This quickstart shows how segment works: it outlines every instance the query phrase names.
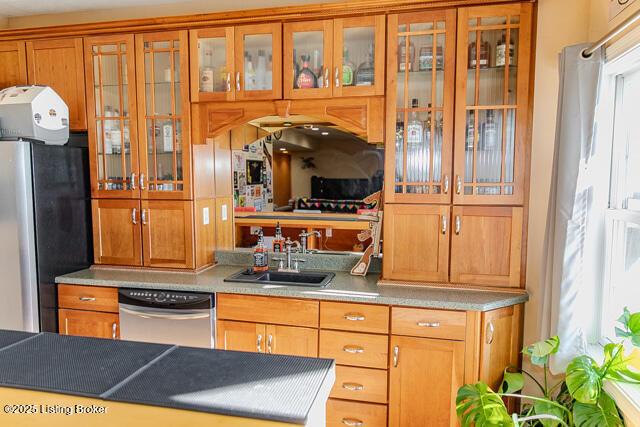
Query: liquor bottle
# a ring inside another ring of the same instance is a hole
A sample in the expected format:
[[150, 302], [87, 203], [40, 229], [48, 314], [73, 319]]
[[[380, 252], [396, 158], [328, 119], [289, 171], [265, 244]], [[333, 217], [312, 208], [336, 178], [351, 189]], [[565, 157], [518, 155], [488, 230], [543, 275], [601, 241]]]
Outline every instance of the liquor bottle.
[[304, 56], [303, 54], [302, 59], [303, 65], [296, 77], [295, 83], [295, 87], [299, 89], [306, 89], [313, 88], [317, 87], [317, 78], [315, 74], [309, 69], [309, 56]]
[[281, 226], [280, 226], [279, 222], [277, 222], [274, 240], [273, 241], [273, 252], [283, 252], [284, 250], [284, 245], [285, 239], [283, 238]]
[[253, 272], [262, 272], [268, 270], [268, 256], [266, 248], [264, 244], [264, 239], [263, 232], [261, 229], [259, 232], [258, 243], [254, 249], [253, 258]]
[[473, 115], [469, 115], [468, 124], [467, 122], [466, 131], [466, 143], [465, 150], [468, 151], [473, 151], [473, 149], [475, 142], [474, 117]]
[[424, 71], [431, 70], [433, 66], [433, 46], [424, 46], [420, 48], [418, 60], [418, 71]]
[[253, 65], [252, 60], [252, 56], [247, 54], [245, 58], [245, 90], [256, 90], [256, 74]]
[[415, 109], [419, 107], [418, 99], [413, 98], [412, 101], [412, 112], [407, 127], [407, 180], [413, 182], [418, 180], [418, 165], [414, 160], [418, 158], [420, 149], [423, 143], [424, 133], [424, 124], [419, 120], [418, 113]]
[[479, 58], [477, 57], [476, 46], [476, 42], [474, 41], [469, 44], [468, 54], [469, 58], [469, 68], [476, 68], [476, 64], [481, 68], [489, 68], [490, 49], [490, 45], [488, 41], [482, 41], [481, 39], [479, 49], [480, 47]]
[[352, 86], [354, 83], [354, 70], [355, 66], [349, 59], [349, 52], [347, 48], [344, 48], [343, 61], [342, 86]]
[[414, 61], [415, 57], [415, 47], [412, 41], [409, 43], [409, 47], [408, 58], [407, 57], [407, 47], [405, 42], [402, 38], [398, 49], [398, 70], [401, 72], [407, 71], [412, 71], [413, 67], [412, 65]]
[[265, 80], [266, 70], [266, 59], [264, 50], [258, 50], [258, 57], [257, 66], [255, 71], [256, 89], [261, 90], [265, 90], [266, 88]]
[[355, 86], [369, 86], [373, 85], [374, 81], [375, 70], [374, 61], [374, 56], [373, 45], [371, 44], [369, 48], [368, 56], [366, 61], [360, 64], [357, 70], [355, 77]]
[[497, 147], [498, 141], [498, 131], [496, 123], [494, 119], [494, 110], [487, 110], [486, 116], [486, 120], [482, 126], [482, 143], [480, 148], [484, 150], [493, 150]]
[[396, 124], [396, 136], [395, 145], [396, 161], [395, 178], [395, 182], [403, 182], [403, 156], [404, 134], [404, 124], [403, 119], [397, 119]]
[[[498, 67], [504, 67], [506, 64], [506, 38], [503, 33], [502, 39], [498, 41], [496, 45], [495, 60], [495, 65]], [[515, 48], [514, 43], [512, 39], [510, 39], [509, 44], [509, 63], [511, 66], [515, 65], [514, 59], [515, 57]]]
[[323, 79], [321, 78], [323, 70], [321, 62], [320, 53], [316, 48], [313, 53], [313, 58], [311, 67], [311, 71], [313, 72], [316, 77], [316, 81], [317, 87], [322, 88], [323, 86]]

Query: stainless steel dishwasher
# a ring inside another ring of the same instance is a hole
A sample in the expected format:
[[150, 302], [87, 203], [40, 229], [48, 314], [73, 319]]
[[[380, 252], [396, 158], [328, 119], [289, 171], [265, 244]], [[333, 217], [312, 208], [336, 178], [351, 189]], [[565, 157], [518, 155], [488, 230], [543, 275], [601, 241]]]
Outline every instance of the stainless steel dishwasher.
[[138, 289], [119, 289], [119, 307], [120, 333], [121, 339], [127, 340], [178, 345], [195, 347], [214, 348], [215, 340], [215, 294], [169, 291], [165, 291]]

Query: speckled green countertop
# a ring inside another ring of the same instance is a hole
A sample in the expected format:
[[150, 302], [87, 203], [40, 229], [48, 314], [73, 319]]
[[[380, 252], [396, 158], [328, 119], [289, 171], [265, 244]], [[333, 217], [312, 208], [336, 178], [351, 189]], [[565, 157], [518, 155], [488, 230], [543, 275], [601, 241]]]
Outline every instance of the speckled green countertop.
[[[486, 311], [525, 302], [529, 299], [526, 293], [486, 291], [436, 286], [405, 286], [377, 285], [380, 273], [374, 272], [364, 277], [350, 275], [348, 271], [339, 271], [355, 263], [344, 257], [351, 257], [354, 261], [358, 257], [345, 255], [324, 255], [304, 256], [308, 261], [304, 269], [320, 269], [337, 272], [334, 280], [325, 288], [255, 284], [224, 282], [225, 278], [248, 266], [250, 253], [217, 253], [218, 265], [199, 273], [165, 272], [95, 267], [57, 277], [56, 283], [96, 286], [138, 288], [260, 295], [265, 295], [338, 301], [444, 309], [480, 311]], [[379, 263], [376, 259], [376, 264], [372, 270], [376, 271]]]

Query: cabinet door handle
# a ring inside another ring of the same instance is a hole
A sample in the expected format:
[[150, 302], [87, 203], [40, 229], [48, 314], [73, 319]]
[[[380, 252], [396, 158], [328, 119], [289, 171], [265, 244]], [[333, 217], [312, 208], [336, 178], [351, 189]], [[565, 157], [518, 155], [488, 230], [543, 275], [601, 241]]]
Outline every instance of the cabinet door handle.
[[236, 72], [236, 91], [241, 91], [240, 74], [240, 72]]
[[78, 298], [80, 299], [78, 300], [85, 302], [91, 302], [96, 300], [96, 298], [94, 297], [88, 297], [82, 296]]
[[258, 334], [257, 339], [257, 350], [258, 352], [262, 352], [262, 334]]
[[443, 235], [446, 234], [447, 230], [447, 217], [446, 215], [442, 215], [442, 233]]
[[364, 422], [360, 420], [351, 418], [344, 418], [341, 420], [344, 425], [352, 427], [357, 427], [364, 426]]
[[137, 219], [137, 210], [138, 209], [134, 208], [132, 210], [132, 224], [136, 225], [138, 224]]
[[458, 235], [460, 234], [461, 230], [461, 219], [459, 215], [456, 215], [455, 220], [455, 234]]
[[362, 321], [366, 320], [365, 316], [361, 314], [357, 313], [348, 313], [344, 315], [344, 319], [350, 321]]
[[146, 209], [142, 209], [141, 214], [141, 220], [143, 225], [147, 225], [147, 220]]
[[267, 353], [271, 354], [272, 352], [273, 335], [271, 334], [268, 335], [267, 344]]
[[456, 175], [456, 194], [460, 194], [462, 189], [462, 181], [460, 175]]
[[140, 184], [140, 188], [141, 190], [145, 190], [145, 177], [144, 173], [141, 173], [139, 182]]
[[325, 87], [328, 88], [330, 87], [330, 82], [329, 75], [330, 71], [328, 66], [326, 69], [325, 67], [325, 76], [324, 74]]
[[136, 173], [131, 173], [130, 180], [130, 184], [131, 190], [135, 190], [136, 188]]
[[339, 67], [335, 67], [335, 86], [336, 88], [340, 87], [340, 80]]
[[398, 346], [394, 346], [393, 351], [393, 367], [397, 367], [398, 366], [399, 358], [399, 348]]
[[422, 327], [432, 328], [436, 328], [440, 327], [440, 322], [417, 322], [417, 326]]
[[342, 385], [342, 389], [343, 388], [350, 391], [360, 391], [364, 390], [364, 386], [362, 384], [354, 383], [343, 383]]
[[443, 188], [443, 192], [444, 194], [448, 194], [449, 190], [449, 176], [447, 175], [445, 175], [444, 179]]
[[485, 340], [486, 344], [490, 344], [493, 342], [494, 338], [494, 333], [495, 329], [493, 323], [489, 322], [486, 327], [485, 336]]
[[343, 347], [343, 351], [352, 354], [359, 354], [364, 353], [364, 348], [360, 347], [362, 346], [350, 345], [348, 345]]
[[112, 337], [114, 340], [117, 339], [117, 324], [115, 321], [112, 325]]
[[227, 92], [231, 92], [231, 74], [229, 71], [226, 76], [226, 88]]

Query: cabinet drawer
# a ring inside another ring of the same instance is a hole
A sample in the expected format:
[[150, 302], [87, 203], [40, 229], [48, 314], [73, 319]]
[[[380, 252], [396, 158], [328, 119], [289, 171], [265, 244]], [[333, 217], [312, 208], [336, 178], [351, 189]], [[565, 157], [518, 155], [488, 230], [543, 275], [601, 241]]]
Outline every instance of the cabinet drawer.
[[338, 329], [350, 331], [378, 333], [388, 334], [388, 324], [389, 308], [385, 306], [380, 306], [360, 304], [325, 302], [320, 302], [320, 327], [326, 329]]
[[439, 338], [453, 340], [465, 340], [466, 318], [466, 312], [424, 309], [402, 308], [394, 307], [392, 310], [392, 334], [433, 338]]
[[322, 330], [320, 333], [320, 357], [325, 358], [335, 359], [337, 364], [386, 369], [388, 358], [388, 337], [384, 336], [358, 333], [327, 331]]
[[327, 403], [327, 427], [340, 427], [351, 426], [374, 427], [385, 427], [387, 424], [387, 406], [383, 405], [367, 403], [352, 402], [333, 399], [329, 399]]
[[319, 319], [319, 305], [318, 301], [283, 298], [226, 294], [218, 294], [217, 299], [217, 318], [227, 320], [235, 320], [262, 323], [287, 325], [313, 327], [318, 328]]
[[338, 365], [336, 368], [336, 380], [330, 396], [336, 398], [364, 401], [378, 403], [387, 403], [387, 371], [374, 369], [342, 366]]
[[64, 308], [96, 311], [118, 313], [118, 292], [117, 288], [96, 287], [90, 286], [67, 285], [61, 284], [58, 287], [58, 304], [60, 308]]

